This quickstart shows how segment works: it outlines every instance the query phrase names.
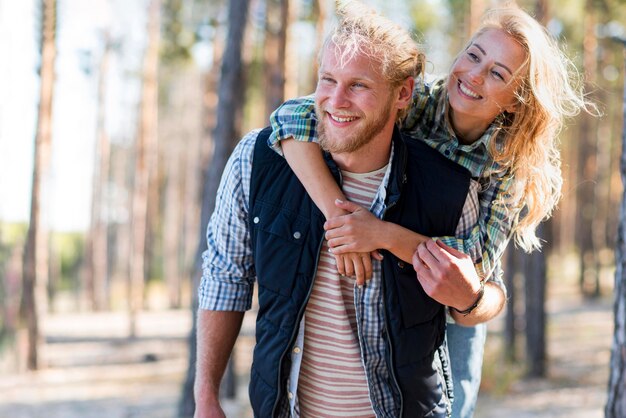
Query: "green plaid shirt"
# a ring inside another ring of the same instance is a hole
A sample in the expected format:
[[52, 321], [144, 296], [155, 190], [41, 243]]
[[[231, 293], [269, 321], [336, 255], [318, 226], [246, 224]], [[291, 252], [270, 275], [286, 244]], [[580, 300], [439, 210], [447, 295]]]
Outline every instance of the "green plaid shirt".
[[[506, 199], [511, 182], [510, 178], [491, 157], [488, 150], [491, 141], [498, 141], [500, 121], [496, 120], [484, 133], [480, 139], [469, 145], [460, 144], [449, 122], [447, 109], [448, 103], [445, 93], [445, 79], [439, 79], [432, 82], [417, 82], [413, 95], [413, 104], [401, 125], [402, 132], [407, 136], [416, 140], [422, 140], [448, 158], [468, 169], [481, 186], [479, 193], [480, 213], [477, 224], [472, 227], [466, 235], [453, 237], [436, 237], [450, 246], [471, 256], [475, 263], [478, 274], [482, 277], [502, 283], [500, 258], [510, 238], [514, 215], [502, 202]], [[315, 128], [314, 97], [311, 95], [286, 102], [273, 112], [270, 118], [273, 132], [268, 141], [275, 150], [281, 154], [279, 141], [290, 136], [300, 141], [317, 141]]]

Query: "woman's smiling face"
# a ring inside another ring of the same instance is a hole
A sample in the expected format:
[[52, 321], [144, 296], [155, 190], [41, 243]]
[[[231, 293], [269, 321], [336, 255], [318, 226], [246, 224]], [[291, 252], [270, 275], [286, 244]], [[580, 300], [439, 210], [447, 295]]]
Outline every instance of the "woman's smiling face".
[[470, 126], [479, 127], [484, 130], [490, 125], [497, 115], [505, 111], [514, 113], [518, 102], [515, 93], [520, 83], [521, 69], [526, 59], [526, 53], [521, 45], [514, 39], [503, 31], [498, 29], [488, 29], [476, 37], [467, 49], [457, 58], [450, 72], [448, 83], [449, 103], [452, 111], [450, 115], [452, 124], [455, 129]]

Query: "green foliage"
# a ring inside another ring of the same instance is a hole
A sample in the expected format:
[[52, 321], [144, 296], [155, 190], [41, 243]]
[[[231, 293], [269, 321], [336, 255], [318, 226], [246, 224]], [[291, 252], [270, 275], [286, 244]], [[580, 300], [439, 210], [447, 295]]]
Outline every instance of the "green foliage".
[[162, 10], [163, 14], [163, 19], [161, 53], [161, 59], [163, 63], [167, 65], [184, 64], [188, 63], [191, 59], [191, 48], [196, 41], [194, 33], [184, 24], [182, 16], [184, 4], [183, 0], [166, 0]]
[[[16, 315], [16, 309], [11, 309], [11, 307], [16, 308], [19, 302], [15, 300], [16, 296], [19, 300], [19, 295], [13, 294], [18, 285], [19, 278], [15, 278], [15, 273], [10, 271], [16, 267], [11, 265], [16, 262], [21, 263], [22, 261], [20, 255], [23, 246], [26, 240], [27, 230], [27, 225], [24, 223], [0, 223], [0, 327], [0, 353], [2, 353], [3, 349], [10, 339], [11, 335], [11, 320], [7, 317]], [[13, 301], [8, 299], [13, 297]], [[18, 256], [17, 261], [14, 257]]]
[[85, 237], [83, 233], [54, 232], [51, 237], [52, 256], [57, 260], [60, 270], [60, 276], [57, 290], [63, 290], [70, 289], [78, 285], [80, 272], [84, 258]]
[[411, 2], [409, 6], [411, 18], [414, 24], [415, 31], [422, 35], [442, 24], [441, 23], [441, 6], [435, 4], [431, 1], [420, 0], [420, 1]]

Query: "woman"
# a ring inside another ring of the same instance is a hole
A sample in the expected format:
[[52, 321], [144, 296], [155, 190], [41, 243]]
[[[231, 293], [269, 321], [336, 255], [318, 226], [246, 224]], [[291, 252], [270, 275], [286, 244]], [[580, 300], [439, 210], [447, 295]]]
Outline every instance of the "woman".
[[[488, 11], [478, 30], [455, 60], [447, 77], [431, 83], [418, 81], [414, 96], [414, 102], [400, 128], [407, 136], [427, 143], [469, 170], [479, 186], [478, 195], [480, 210], [476, 224], [457, 237], [438, 237], [438, 241], [448, 245], [438, 245], [431, 239], [377, 219], [366, 210], [346, 201], [322, 163], [318, 147], [304, 146], [302, 142], [315, 141], [315, 119], [312, 100], [308, 98], [286, 103], [271, 118], [276, 135], [273, 145], [280, 141], [287, 160], [328, 220], [326, 224], [328, 243], [338, 260], [338, 271], [350, 275], [356, 272], [359, 285], [371, 269], [370, 260], [359, 255], [382, 248], [407, 261], [411, 261], [426, 292], [439, 302], [455, 307], [450, 311], [453, 319], [465, 325], [477, 325], [465, 317], [481, 302], [482, 293], [476, 293], [476, 287], [458, 289], [466, 292], [465, 305], [445, 303], [447, 295], [437, 294], [436, 278], [431, 277], [443, 259], [460, 259], [460, 251], [470, 255], [481, 278], [501, 283], [499, 270], [500, 258], [511, 236], [528, 252], [541, 247], [535, 232], [537, 225], [549, 216], [559, 199], [562, 180], [556, 139], [565, 118], [576, 115], [581, 109], [593, 111], [594, 107], [585, 100], [573, 66], [540, 24], [518, 7]], [[448, 335], [455, 392], [453, 417], [468, 417], [472, 415], [479, 385], [485, 332], [484, 325], [465, 328], [450, 323]], [[362, 123], [358, 110], [347, 108], [334, 110], [331, 116], [338, 126]], [[281, 141], [292, 136], [299, 141]], [[484, 315], [480, 321], [491, 319]]]

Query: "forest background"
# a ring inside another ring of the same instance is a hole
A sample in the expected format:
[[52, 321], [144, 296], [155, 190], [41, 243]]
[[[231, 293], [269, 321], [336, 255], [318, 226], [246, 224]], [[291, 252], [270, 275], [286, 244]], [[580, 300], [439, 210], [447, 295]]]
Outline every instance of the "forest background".
[[[221, 170], [234, 144], [247, 130], [268, 125], [268, 114], [285, 99], [313, 92], [316, 80], [315, 54], [325, 30], [332, 21], [333, 1], [319, 0], [54, 0], [22, 1], [0, 0], [0, 93], [0, 376], [0, 387], [12, 389], [0, 401], [0, 416], [35, 416], [55, 404], [67, 418], [77, 409], [116, 416], [96, 401], [105, 395], [70, 392], [80, 386], [95, 386], [98, 373], [140, 389], [143, 382], [168, 382], [151, 396], [140, 390], [131, 397], [105, 396], [123, 417], [131, 407], [138, 416], [189, 416], [194, 404], [189, 390], [193, 377], [194, 296], [199, 274], [197, 262]], [[584, 76], [589, 96], [604, 112], [598, 119], [584, 114], [571, 121], [560, 137], [564, 179], [563, 198], [553, 218], [540, 228], [546, 243], [544, 251], [529, 256], [511, 248], [504, 259], [510, 298], [506, 313], [492, 324], [483, 388], [488, 395], [507, 396], [516, 390], [516, 382], [555, 381], [555, 347], [549, 340], [569, 325], [558, 317], [564, 307], [577, 314], [575, 321], [584, 321], [601, 312], [604, 318], [574, 331], [573, 345], [598, 340], [597, 327], [602, 327], [604, 338], [583, 361], [606, 382], [608, 393], [598, 403], [624, 401], [624, 390], [610, 373], [624, 370], [609, 364], [614, 317], [610, 305], [619, 299], [620, 270], [615, 274], [622, 191], [620, 164], [623, 118], [624, 44], [614, 40], [626, 38], [626, 3], [622, 0], [519, 0], [519, 4], [547, 26]], [[428, 57], [428, 73], [444, 74], [485, 10], [504, 3], [496, 0], [423, 0], [369, 1], [364, 1], [415, 32]], [[245, 373], [253, 331], [252, 313], [228, 375], [225, 396], [245, 401]], [[585, 388], [583, 372], [573, 380]], [[80, 407], [63, 404], [81, 399]]]

